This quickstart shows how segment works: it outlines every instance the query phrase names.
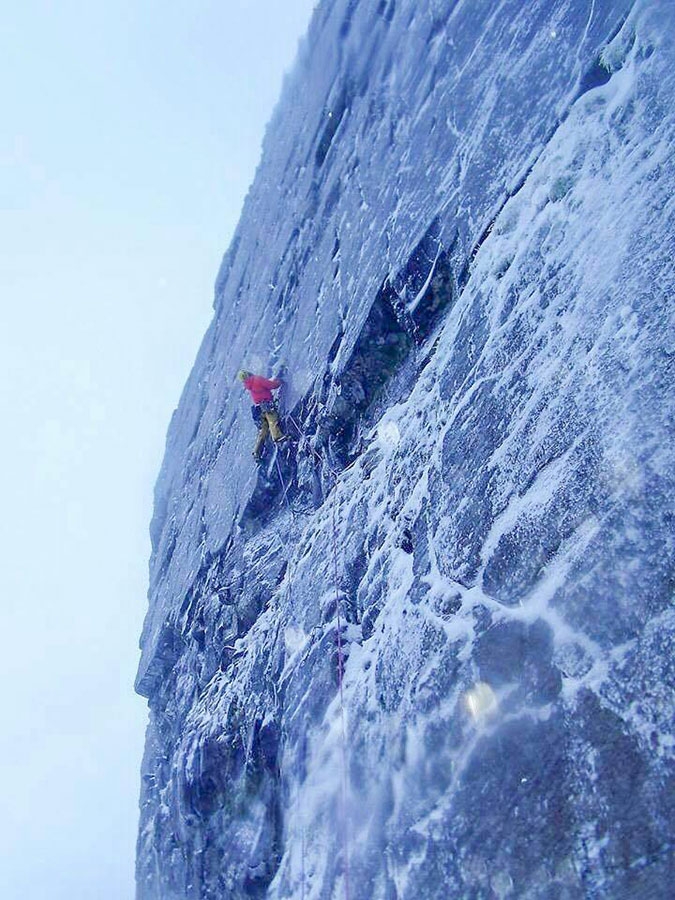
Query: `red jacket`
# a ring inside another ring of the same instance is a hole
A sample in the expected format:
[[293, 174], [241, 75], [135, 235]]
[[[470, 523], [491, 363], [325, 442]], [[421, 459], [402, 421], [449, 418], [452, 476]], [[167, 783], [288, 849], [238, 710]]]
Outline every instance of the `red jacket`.
[[277, 379], [273, 379], [269, 380], [261, 376], [252, 374], [247, 377], [243, 382], [245, 388], [250, 392], [252, 400], [255, 405], [265, 402], [271, 402], [273, 399], [272, 390], [279, 388], [281, 385], [281, 381]]

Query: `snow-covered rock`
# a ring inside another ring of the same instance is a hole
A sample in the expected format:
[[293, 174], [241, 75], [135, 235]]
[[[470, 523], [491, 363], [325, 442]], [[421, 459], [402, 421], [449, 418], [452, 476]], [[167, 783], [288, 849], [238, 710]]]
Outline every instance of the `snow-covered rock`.
[[[667, 0], [422, 0], [323, 0], [266, 135], [261, 164], [216, 283], [215, 313], [169, 431], [153, 517], [150, 599], [137, 686], [150, 702], [137, 863], [138, 900], [225, 898], [396, 900], [462, 898], [668, 897], [675, 872], [674, 581], [675, 10]], [[285, 425], [296, 444], [257, 470], [250, 455], [255, 429], [236, 372], [242, 367], [268, 374], [286, 367]]]

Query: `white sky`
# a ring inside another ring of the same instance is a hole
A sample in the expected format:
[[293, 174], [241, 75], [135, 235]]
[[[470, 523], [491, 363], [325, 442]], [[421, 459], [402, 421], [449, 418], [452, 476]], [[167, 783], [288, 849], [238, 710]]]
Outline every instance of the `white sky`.
[[261, 137], [316, 0], [106, 0], [24, 0], [4, 7], [0, 47], [0, 497], [0, 546], [2, 650], [0, 654], [0, 898], [15, 900], [132, 900], [140, 764], [147, 708], [132, 690], [146, 598], [152, 489], [161, 461], [166, 428], [212, 312], [212, 285], [259, 158]]

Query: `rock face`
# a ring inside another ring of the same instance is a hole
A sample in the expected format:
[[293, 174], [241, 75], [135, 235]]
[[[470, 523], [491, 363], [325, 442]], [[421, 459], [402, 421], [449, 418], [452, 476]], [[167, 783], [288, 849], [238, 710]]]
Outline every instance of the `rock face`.
[[[323, 0], [268, 131], [262, 161], [216, 283], [215, 315], [170, 427], [153, 520], [150, 596], [137, 689], [149, 698], [150, 720], [143, 769], [137, 875], [139, 900], [515, 898], [668, 897], [675, 873], [674, 594], [675, 232], [675, 13], [670, 2], [547, 0]], [[236, 372], [243, 367], [269, 374], [283, 365], [288, 373], [283, 401], [292, 446], [256, 469], [250, 454], [255, 430]]]

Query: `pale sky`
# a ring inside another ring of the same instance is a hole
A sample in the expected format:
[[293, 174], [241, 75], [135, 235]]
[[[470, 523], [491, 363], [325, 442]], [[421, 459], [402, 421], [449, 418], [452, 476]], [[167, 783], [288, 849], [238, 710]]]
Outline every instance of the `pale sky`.
[[5, 900], [132, 900], [139, 780], [147, 705], [132, 690], [146, 600], [152, 490], [162, 457], [166, 428], [212, 313], [212, 286], [257, 164], [263, 132], [316, 0], [162, 0], [24, 0], [4, 6], [0, 39], [0, 463], [2, 614], [0, 765], [0, 896]]

